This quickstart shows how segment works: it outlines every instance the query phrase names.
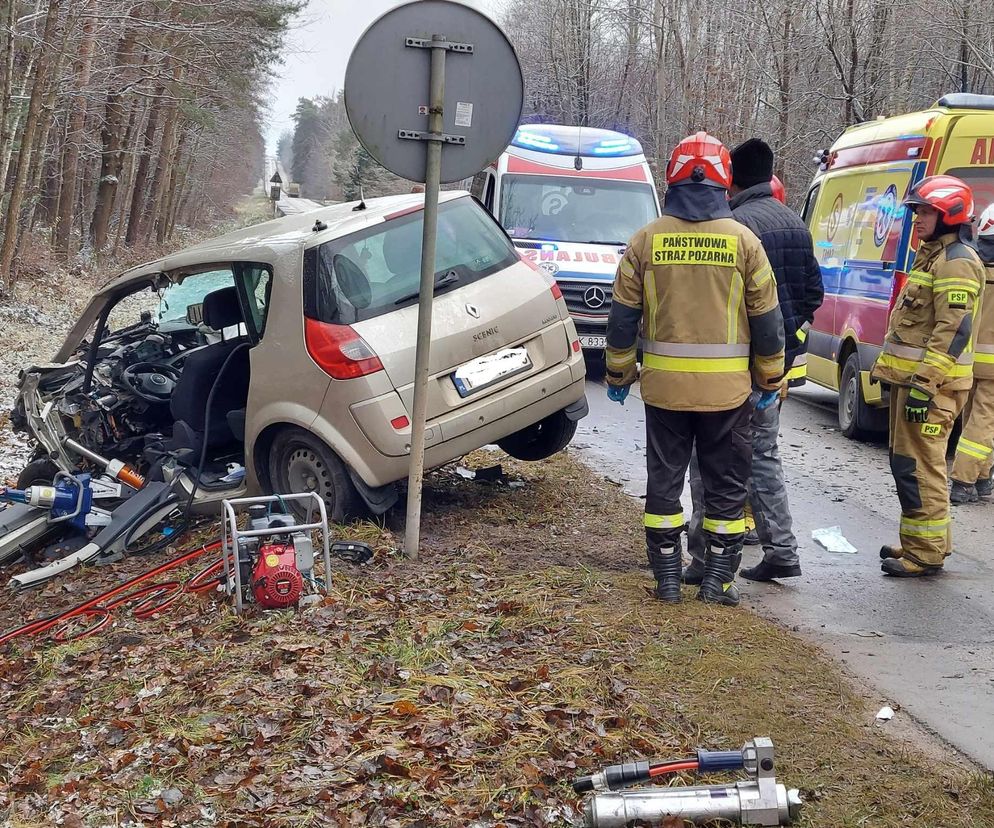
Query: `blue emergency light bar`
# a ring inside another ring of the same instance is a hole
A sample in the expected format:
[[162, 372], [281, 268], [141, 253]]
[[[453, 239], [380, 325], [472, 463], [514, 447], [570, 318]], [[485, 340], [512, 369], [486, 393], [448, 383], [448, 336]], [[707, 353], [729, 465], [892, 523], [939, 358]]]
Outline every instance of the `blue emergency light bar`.
[[519, 128], [512, 141], [512, 146], [524, 149], [552, 154], [569, 156], [618, 157], [629, 157], [643, 154], [642, 146], [636, 139], [615, 131], [585, 127], [541, 124], [529, 124]]

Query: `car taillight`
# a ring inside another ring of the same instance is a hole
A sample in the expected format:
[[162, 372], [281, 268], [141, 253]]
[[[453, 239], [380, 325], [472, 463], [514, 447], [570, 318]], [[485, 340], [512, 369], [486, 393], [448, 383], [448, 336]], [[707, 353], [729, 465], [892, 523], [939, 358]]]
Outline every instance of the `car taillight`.
[[379, 358], [351, 326], [330, 324], [307, 318], [305, 318], [305, 340], [308, 353], [317, 365], [326, 373], [334, 379], [350, 379], [368, 375], [383, 370], [383, 366]]
[[906, 283], [908, 278], [906, 272], [895, 271], [889, 303], [888, 315], [892, 312], [896, 303], [897, 299]]
[[562, 292], [557, 282], [553, 281], [551, 287], [551, 291], [553, 296], [555, 300], [559, 300], [563, 298]]

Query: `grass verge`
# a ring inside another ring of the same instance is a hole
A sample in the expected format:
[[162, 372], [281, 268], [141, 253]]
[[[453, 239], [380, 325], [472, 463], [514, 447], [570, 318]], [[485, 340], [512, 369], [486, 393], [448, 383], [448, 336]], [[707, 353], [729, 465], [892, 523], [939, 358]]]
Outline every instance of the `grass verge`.
[[[568, 786], [573, 777], [615, 760], [683, 755], [697, 746], [726, 750], [760, 734], [774, 737], [782, 782], [801, 789], [806, 802], [802, 827], [994, 826], [994, 794], [990, 777], [939, 763], [874, 727], [873, 712], [820, 653], [781, 628], [748, 613], [699, 605], [662, 606], [649, 599], [637, 505], [564, 454], [542, 464], [517, 464], [503, 456], [478, 453], [466, 465], [497, 463], [523, 487], [467, 481], [445, 470], [428, 477], [423, 558], [413, 563], [396, 555], [397, 526], [362, 525], [352, 530], [377, 546], [376, 560], [361, 569], [338, 563], [331, 597], [306, 611], [257, 613], [240, 620], [210, 599], [191, 600], [150, 623], [121, 618], [108, 633], [71, 645], [28, 640], [8, 649], [0, 666], [0, 801], [11, 826], [99, 824], [273, 826], [350, 825], [499, 826], [577, 824], [579, 803]], [[82, 572], [62, 583], [52, 602], [77, 601], [97, 590]], [[1, 610], [6, 629], [29, 608], [22, 596]]]

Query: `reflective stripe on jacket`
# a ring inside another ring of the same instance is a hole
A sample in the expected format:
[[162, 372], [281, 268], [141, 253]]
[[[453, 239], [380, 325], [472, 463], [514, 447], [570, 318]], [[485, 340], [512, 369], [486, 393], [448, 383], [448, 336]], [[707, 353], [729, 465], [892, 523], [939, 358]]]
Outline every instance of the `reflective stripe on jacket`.
[[984, 269], [975, 250], [959, 239], [957, 234], [949, 233], [919, 248], [913, 267], [892, 311], [883, 350], [872, 369], [872, 377], [883, 382], [913, 387], [933, 397], [940, 387], [953, 391], [972, 387], [974, 359], [973, 321], [979, 309], [984, 285]]
[[994, 379], [994, 264], [986, 264], [985, 268], [986, 282], [981, 302], [979, 317], [974, 323], [974, 378], [979, 379]]
[[694, 222], [666, 214], [634, 235], [617, 270], [607, 332], [607, 380], [613, 385], [628, 385], [636, 379], [640, 327], [643, 356], [640, 394], [647, 404], [673, 410], [719, 411], [739, 407], [749, 395], [753, 382], [770, 389], [783, 374], [784, 332], [773, 273], [757, 236], [730, 217]]

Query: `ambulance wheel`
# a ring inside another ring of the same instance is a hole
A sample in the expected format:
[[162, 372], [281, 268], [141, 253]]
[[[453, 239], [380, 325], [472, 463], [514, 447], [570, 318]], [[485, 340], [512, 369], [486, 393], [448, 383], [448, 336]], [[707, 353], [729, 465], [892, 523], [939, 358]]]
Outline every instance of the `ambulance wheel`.
[[873, 413], [863, 399], [860, 377], [860, 366], [858, 352], [854, 351], [847, 357], [843, 367], [840, 381], [838, 403], [838, 418], [842, 434], [849, 439], [861, 439], [870, 435], [868, 425], [873, 419]]
[[50, 460], [46, 458], [40, 458], [29, 463], [17, 478], [16, 487], [22, 489], [37, 485], [51, 485], [58, 470], [57, 466]]
[[[363, 504], [344, 464], [332, 450], [310, 432], [294, 427], [281, 430], [274, 439], [270, 453], [270, 478], [274, 493], [282, 494], [316, 492], [324, 500], [329, 521], [338, 523], [363, 516]], [[306, 514], [306, 502], [300, 501], [287, 504], [300, 519]]]

